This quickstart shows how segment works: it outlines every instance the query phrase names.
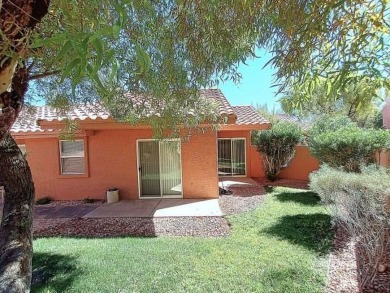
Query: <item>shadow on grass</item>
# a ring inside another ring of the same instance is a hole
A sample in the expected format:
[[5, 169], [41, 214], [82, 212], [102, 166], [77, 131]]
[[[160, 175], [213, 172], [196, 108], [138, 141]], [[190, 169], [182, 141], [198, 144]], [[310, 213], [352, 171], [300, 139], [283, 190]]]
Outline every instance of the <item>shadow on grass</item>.
[[326, 254], [330, 251], [334, 234], [331, 224], [331, 217], [328, 215], [320, 213], [314, 214], [302, 214], [291, 216], [285, 216], [281, 217], [278, 223], [271, 227], [265, 230], [266, 233], [287, 240], [292, 243], [306, 248], [320, 254]]
[[316, 193], [308, 191], [304, 192], [283, 192], [275, 195], [276, 198], [281, 202], [295, 202], [299, 204], [311, 206], [315, 206], [320, 204], [320, 198]]
[[32, 292], [41, 292], [41, 289], [45, 288], [46, 291], [48, 286], [54, 291], [57, 292], [64, 292], [71, 285], [74, 280], [76, 276], [80, 274], [80, 270], [76, 266], [76, 258], [71, 256], [57, 254], [45, 253], [34, 253], [33, 260], [32, 287], [31, 285]]

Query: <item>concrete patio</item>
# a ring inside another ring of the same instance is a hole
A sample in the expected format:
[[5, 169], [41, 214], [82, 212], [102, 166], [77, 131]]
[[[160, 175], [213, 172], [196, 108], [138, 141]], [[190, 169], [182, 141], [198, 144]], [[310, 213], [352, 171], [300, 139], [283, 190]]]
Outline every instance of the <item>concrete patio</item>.
[[218, 199], [201, 200], [197, 199], [145, 199], [143, 200], [123, 200], [117, 203], [112, 203], [110, 204], [106, 203], [100, 206], [83, 216], [83, 218], [87, 218], [138, 217], [144, 218], [157, 217], [221, 217], [223, 214], [219, 206]]
[[250, 187], [254, 187], [258, 189], [259, 185], [254, 179], [247, 177], [220, 177], [219, 180], [219, 187], [222, 188], [228, 189], [231, 187], [245, 188]]

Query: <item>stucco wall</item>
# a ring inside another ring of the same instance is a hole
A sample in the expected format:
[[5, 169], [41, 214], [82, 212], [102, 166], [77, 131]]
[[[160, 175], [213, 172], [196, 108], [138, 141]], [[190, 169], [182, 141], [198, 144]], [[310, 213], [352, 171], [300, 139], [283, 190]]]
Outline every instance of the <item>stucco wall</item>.
[[[295, 156], [292, 161], [290, 165], [279, 174], [279, 178], [288, 179], [293, 179], [308, 180], [309, 174], [313, 171], [318, 170], [319, 166], [318, 160], [311, 156], [309, 150], [307, 146], [296, 146], [296, 151]], [[262, 165], [261, 157], [255, 148], [251, 147], [252, 158], [252, 162], [251, 166], [252, 170], [251, 172], [253, 176], [251, 177], [264, 177], [265, 175]]]
[[296, 152], [294, 157], [290, 165], [280, 173], [279, 177], [284, 178], [297, 179], [308, 180], [308, 177], [311, 172], [319, 169], [319, 161], [311, 155], [308, 146], [296, 146]]
[[205, 133], [192, 135], [189, 142], [182, 142], [182, 165], [183, 191], [186, 198], [205, 198], [218, 197], [219, 193], [218, 184], [217, 159], [217, 145], [216, 132], [210, 130]]
[[[58, 200], [66, 200], [90, 198], [105, 199], [105, 191], [111, 187], [119, 187], [121, 199], [138, 199], [138, 176], [136, 150], [137, 139], [145, 139], [152, 138], [152, 132], [148, 130], [102, 130], [94, 132], [94, 135], [87, 137], [89, 175], [84, 177], [60, 176], [60, 170], [58, 138], [46, 138], [18, 140], [18, 144], [26, 144], [27, 156], [32, 172], [35, 184], [37, 198], [48, 196]], [[182, 142], [182, 164], [183, 194], [184, 198], [195, 198], [218, 197], [217, 158], [216, 133], [210, 131], [201, 135], [197, 134], [192, 136], [189, 142]]]

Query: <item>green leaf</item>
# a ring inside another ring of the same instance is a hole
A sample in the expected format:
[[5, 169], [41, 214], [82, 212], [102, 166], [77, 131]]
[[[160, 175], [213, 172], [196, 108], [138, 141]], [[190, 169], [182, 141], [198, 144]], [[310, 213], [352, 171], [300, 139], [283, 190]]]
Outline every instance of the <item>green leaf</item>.
[[139, 75], [140, 75], [144, 73], [150, 69], [151, 65], [151, 60], [149, 56], [144, 49], [143, 49], [137, 44], [136, 43], [135, 48], [137, 56], [137, 61], [139, 68], [139, 72], [135, 73]]
[[70, 50], [72, 47], [72, 42], [69, 40], [67, 40], [61, 49], [56, 57], [56, 60], [62, 60], [65, 56]]
[[102, 42], [98, 39], [94, 39], [93, 41], [93, 45], [96, 51], [96, 55], [95, 66], [94, 71], [96, 72], [101, 68], [103, 60], [103, 47]]
[[31, 45], [28, 46], [29, 49], [35, 49], [51, 45], [51, 44], [59, 42], [63, 42], [69, 39], [68, 35], [65, 33], [61, 34], [57, 34], [51, 37], [47, 38], [35, 38]]
[[79, 64], [81, 64], [81, 59], [78, 58], [73, 60], [64, 68], [61, 79], [61, 82], [63, 82], [65, 78], [70, 77], [72, 72], [74, 72], [74, 71]]

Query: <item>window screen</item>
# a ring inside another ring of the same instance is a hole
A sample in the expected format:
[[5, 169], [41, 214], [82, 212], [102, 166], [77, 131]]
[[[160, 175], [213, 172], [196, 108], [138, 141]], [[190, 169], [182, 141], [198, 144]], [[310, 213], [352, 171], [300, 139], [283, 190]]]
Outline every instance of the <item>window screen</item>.
[[218, 170], [219, 176], [235, 176], [239, 175], [241, 176], [246, 174], [245, 153], [245, 140], [237, 138], [238, 139], [218, 139]]
[[60, 145], [61, 167], [61, 174], [85, 174], [85, 161], [84, 144], [84, 140], [76, 140], [74, 141], [60, 141]]

